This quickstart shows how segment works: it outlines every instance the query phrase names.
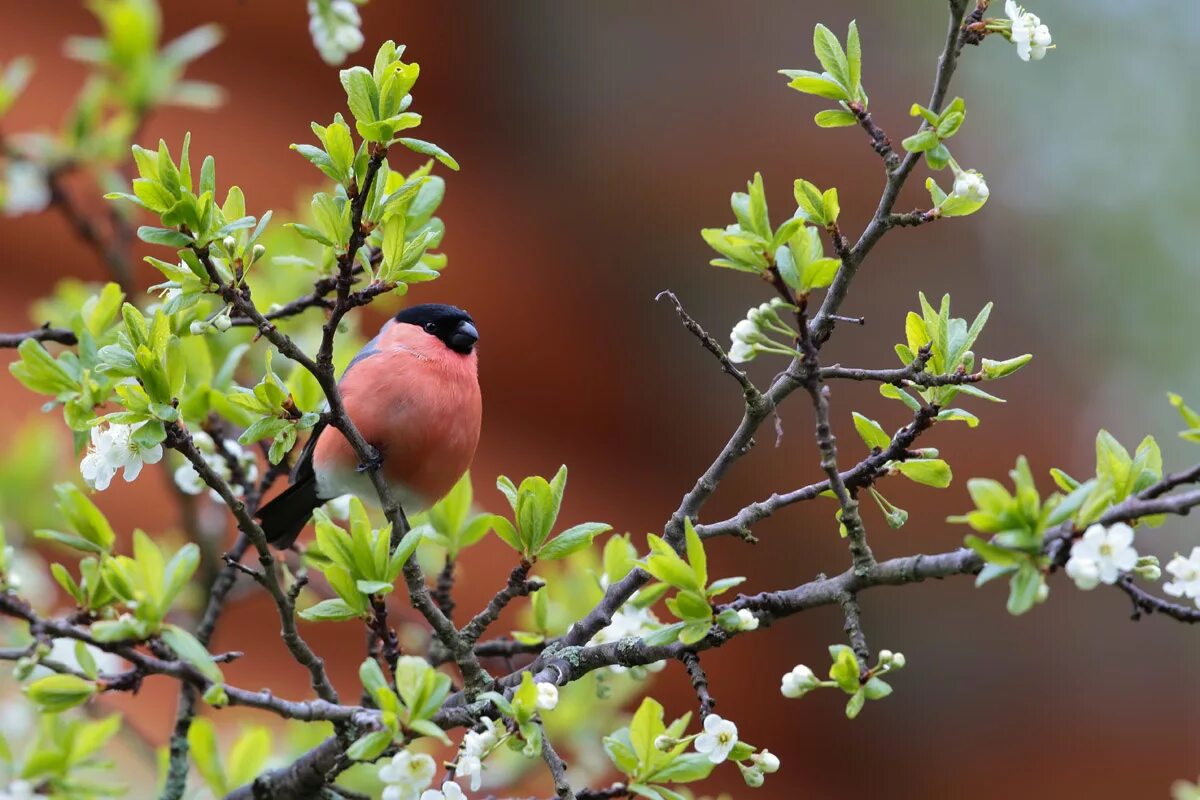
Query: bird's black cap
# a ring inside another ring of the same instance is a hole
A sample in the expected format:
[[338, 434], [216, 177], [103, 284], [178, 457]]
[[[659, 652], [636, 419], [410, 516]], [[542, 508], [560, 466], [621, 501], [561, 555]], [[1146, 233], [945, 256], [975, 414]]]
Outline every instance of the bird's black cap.
[[423, 304], [409, 307], [398, 313], [395, 318], [396, 322], [416, 325], [443, 342], [452, 350], [463, 355], [471, 353], [480, 336], [469, 313], [459, 308], [443, 304]]

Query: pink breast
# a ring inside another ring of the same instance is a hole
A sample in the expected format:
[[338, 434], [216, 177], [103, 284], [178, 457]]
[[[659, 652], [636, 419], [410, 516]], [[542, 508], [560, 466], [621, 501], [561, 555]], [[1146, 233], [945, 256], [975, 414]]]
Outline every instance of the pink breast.
[[[415, 329], [419, 335], [437, 343], [437, 347], [403, 348], [381, 336], [384, 350], [352, 367], [344, 377], [340, 385], [347, 412], [367, 440], [381, 452], [383, 469], [390, 482], [401, 484], [431, 504], [442, 497], [471, 465], [480, 435], [482, 408], [475, 353], [464, 356], [451, 352], [435, 339]], [[332, 466], [353, 470], [358, 461], [344, 436], [332, 428], [323, 433], [314, 451], [314, 463], [319, 472]]]

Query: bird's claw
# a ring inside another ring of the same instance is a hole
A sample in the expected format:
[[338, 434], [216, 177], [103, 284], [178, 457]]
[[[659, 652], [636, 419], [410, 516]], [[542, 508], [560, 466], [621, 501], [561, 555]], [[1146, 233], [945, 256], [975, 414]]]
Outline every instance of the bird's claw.
[[376, 471], [382, 467], [383, 461], [382, 455], [375, 449], [365, 462], [359, 464], [356, 469], [358, 473], [364, 473]]

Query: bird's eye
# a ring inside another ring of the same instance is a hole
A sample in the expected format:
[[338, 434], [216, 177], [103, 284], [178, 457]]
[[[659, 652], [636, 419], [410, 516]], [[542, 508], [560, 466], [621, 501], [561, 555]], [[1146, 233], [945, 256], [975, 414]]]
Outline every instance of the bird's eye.
[[436, 331], [436, 324], [432, 322], [429, 322], [424, 325], [424, 330], [432, 334]]

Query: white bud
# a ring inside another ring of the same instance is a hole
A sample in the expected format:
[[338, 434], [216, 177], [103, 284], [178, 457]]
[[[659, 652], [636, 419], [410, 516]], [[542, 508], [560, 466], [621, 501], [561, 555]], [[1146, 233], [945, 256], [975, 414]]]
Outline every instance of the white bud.
[[676, 745], [676, 740], [666, 735], [659, 735], [654, 741], [654, 746], [657, 750], [665, 752], [670, 750]]
[[906, 659], [903, 653], [897, 652], [892, 655], [891, 662], [892, 669], [901, 669], [905, 667], [906, 663]]
[[221, 314], [214, 318], [212, 324], [218, 331], [223, 332], [228, 331], [232, 325], [230, 317], [225, 314]]
[[782, 677], [781, 692], [787, 698], [798, 698], [815, 688], [819, 682], [812, 670], [804, 665], [798, 665]]
[[266, 247], [261, 244], [255, 244], [252, 250], [252, 256], [251, 258], [252, 262], [260, 259], [266, 253]]
[[201, 321], [193, 321], [189, 327], [189, 330], [192, 335], [204, 335], [208, 327], [208, 323]]
[[780, 767], [780, 759], [765, 748], [761, 751], [754, 754], [750, 759], [759, 766], [764, 773], [772, 774], [778, 771]]
[[894, 660], [894, 655], [892, 651], [885, 649], [879, 651], [878, 658], [881, 665], [889, 664]]
[[237, 243], [235, 238], [231, 235], [224, 238], [223, 243], [226, 250], [231, 253], [233, 252], [235, 248]]

